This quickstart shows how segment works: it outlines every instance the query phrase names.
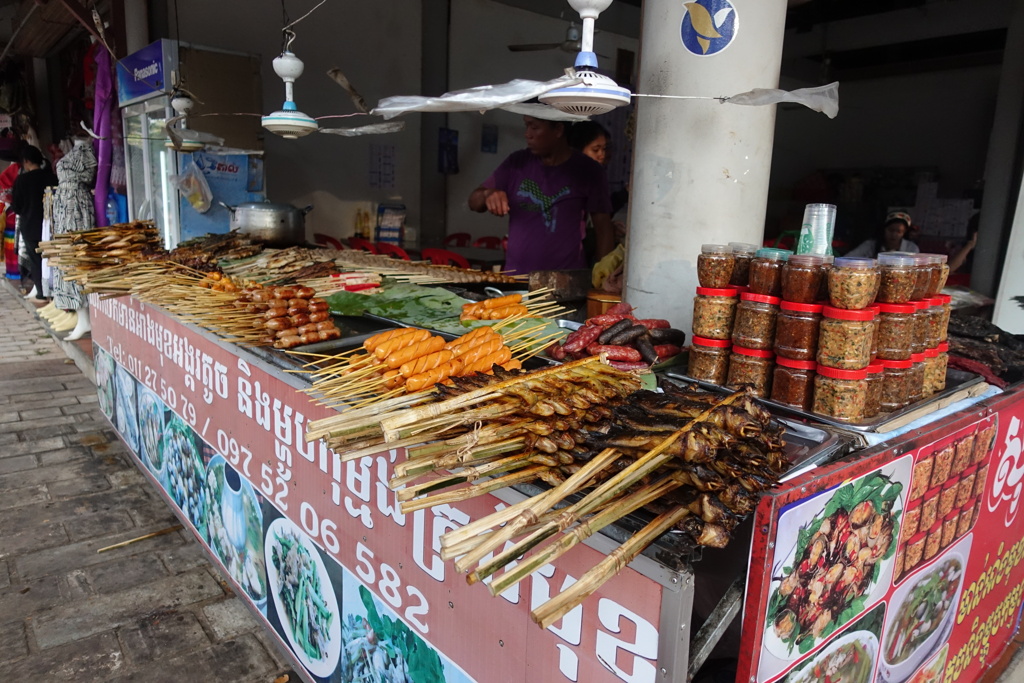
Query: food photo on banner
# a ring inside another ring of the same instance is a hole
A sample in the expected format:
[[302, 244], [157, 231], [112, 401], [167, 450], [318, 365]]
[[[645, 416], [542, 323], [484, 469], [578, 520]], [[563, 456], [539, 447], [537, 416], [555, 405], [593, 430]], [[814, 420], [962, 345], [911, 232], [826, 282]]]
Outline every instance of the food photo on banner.
[[[826, 679], [807, 678], [808, 667], [817, 667], [834, 681], [839, 665], [850, 665], [845, 656], [829, 655], [840, 647], [837, 634], [851, 634], [867, 610], [885, 609], [874, 650], [867, 637], [856, 640], [874, 659], [870, 680], [882, 683], [924, 683], [976, 681], [995, 663], [1018, 626], [1024, 595], [1024, 516], [1019, 513], [1024, 487], [1024, 405], [999, 397], [974, 413], [919, 434], [899, 452], [880, 450], [857, 461], [842, 463], [782, 485], [759, 518], [768, 537], [764, 546], [753, 546], [746, 613], [757, 615], [744, 625], [746, 642], [753, 642], [752, 659], [741, 664], [739, 675], [768, 683]], [[844, 643], [847, 652], [861, 651], [851, 640]]]
[[776, 562], [772, 572], [770, 595], [759, 675], [760, 680], [769, 680], [820, 646], [826, 639], [882, 600], [889, 588], [906, 491], [911, 476], [911, 458], [904, 457], [880, 469], [788, 506], [780, 514], [776, 547]]
[[787, 683], [820, 683], [824, 681], [832, 681], [838, 683], [868, 683], [873, 680], [872, 676], [878, 659], [880, 636], [885, 616], [885, 604], [882, 603], [846, 628], [834, 635], [818, 652], [813, 658], [794, 668], [783, 680]]

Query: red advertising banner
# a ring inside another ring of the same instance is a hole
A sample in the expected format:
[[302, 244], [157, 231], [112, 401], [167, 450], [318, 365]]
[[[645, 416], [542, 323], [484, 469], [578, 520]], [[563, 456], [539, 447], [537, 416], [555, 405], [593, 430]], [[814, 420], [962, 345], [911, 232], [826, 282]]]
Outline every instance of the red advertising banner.
[[1022, 451], [1024, 399], [1012, 392], [980, 404], [933, 427], [871, 451], [851, 462], [838, 463], [788, 482], [760, 507], [749, 576], [738, 679], [762, 682], [925, 683], [977, 681], [1000, 656], [1017, 629], [1024, 593], [1024, 515], [1019, 513], [1024, 475]]
[[529, 618], [529, 611], [569, 585], [604, 557], [583, 545], [494, 599], [483, 586], [470, 586], [439, 555], [441, 535], [505, 505], [490, 496], [404, 515], [387, 483], [403, 452], [392, 450], [345, 464], [321, 442], [305, 443], [306, 423], [331, 414], [297, 390], [301, 383], [245, 353], [175, 321], [160, 310], [126, 297], [101, 301], [92, 298], [97, 383], [101, 407], [139, 460], [139, 465], [162, 490], [236, 586], [306, 669], [308, 679], [322, 681], [375, 680], [387, 674], [389, 680], [656, 681], [661, 585], [628, 568], [555, 625], [542, 631]]

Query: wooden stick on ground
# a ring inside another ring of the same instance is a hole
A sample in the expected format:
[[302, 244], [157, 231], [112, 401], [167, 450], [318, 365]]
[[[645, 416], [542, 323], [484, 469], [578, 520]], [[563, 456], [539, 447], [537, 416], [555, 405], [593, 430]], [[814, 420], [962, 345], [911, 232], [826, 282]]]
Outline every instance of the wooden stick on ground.
[[129, 545], [140, 541], [159, 536], [174, 532], [183, 528], [183, 526], [179, 524], [157, 531], [99, 549], [95, 552], [101, 553]]

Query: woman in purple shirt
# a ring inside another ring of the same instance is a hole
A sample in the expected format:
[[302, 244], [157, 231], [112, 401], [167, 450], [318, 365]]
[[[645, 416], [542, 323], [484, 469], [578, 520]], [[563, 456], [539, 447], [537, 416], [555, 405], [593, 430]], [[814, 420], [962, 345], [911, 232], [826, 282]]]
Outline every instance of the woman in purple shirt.
[[583, 248], [585, 217], [589, 214], [596, 233], [598, 260], [614, 247], [610, 199], [604, 169], [594, 161], [568, 146], [565, 124], [524, 116], [527, 148], [511, 154], [469, 198], [469, 209], [482, 213], [486, 211], [498, 216], [509, 216], [509, 238], [505, 268], [522, 274], [538, 270], [561, 270], [587, 268]]

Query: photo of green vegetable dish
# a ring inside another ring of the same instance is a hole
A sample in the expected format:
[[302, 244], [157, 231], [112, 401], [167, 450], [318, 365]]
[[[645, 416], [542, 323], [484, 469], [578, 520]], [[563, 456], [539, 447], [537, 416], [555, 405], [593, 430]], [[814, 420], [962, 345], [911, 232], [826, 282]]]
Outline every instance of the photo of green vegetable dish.
[[859, 640], [844, 643], [835, 649], [826, 651], [804, 668], [788, 677], [786, 683], [868, 683], [871, 678], [874, 661], [865, 643]]
[[794, 553], [773, 578], [773, 590], [769, 603], [768, 617], [773, 633], [790, 652], [806, 653], [842, 625], [864, 610], [868, 593], [879, 583], [882, 563], [894, 555], [902, 506], [899, 499], [904, 485], [879, 472], [837, 488], [820, 512], [798, 530]]
[[308, 550], [295, 532], [285, 531], [273, 535], [272, 563], [277, 575], [279, 605], [283, 614], [282, 621], [290, 631], [293, 643], [311, 660], [324, 660], [328, 654], [331, 626], [335, 616], [325, 602], [318, 569]]
[[885, 659], [889, 664], [899, 664], [908, 659], [940, 626], [951, 608], [960, 582], [962, 567], [959, 559], [949, 558], [938, 565], [918, 580], [900, 606], [886, 636]]
[[[209, 510], [207, 527], [210, 545], [233, 578], [260, 609], [264, 611], [267, 594], [263, 531], [263, 516], [256, 495], [248, 481], [242, 480], [236, 472], [229, 470], [223, 456], [217, 455], [207, 464], [206, 487]], [[227, 475], [234, 478], [241, 502], [241, 515], [236, 515], [230, 505], [225, 505], [225, 480]]]

